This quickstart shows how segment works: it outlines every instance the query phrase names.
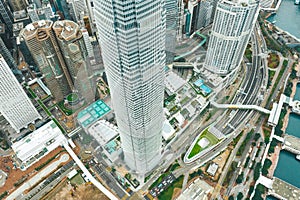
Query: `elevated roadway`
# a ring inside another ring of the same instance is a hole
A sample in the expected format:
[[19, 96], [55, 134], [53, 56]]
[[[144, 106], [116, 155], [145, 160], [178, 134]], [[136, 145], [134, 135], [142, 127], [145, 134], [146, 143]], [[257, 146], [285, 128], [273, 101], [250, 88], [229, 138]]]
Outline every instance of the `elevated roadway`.
[[255, 110], [266, 114], [270, 114], [271, 111], [262, 107], [255, 105], [250, 105], [234, 104], [219, 104], [213, 101], [212, 100], [211, 105], [217, 108], [230, 109], [240, 109], [251, 110]]
[[175, 61], [180, 60], [178, 59], [183, 58], [187, 56], [192, 54], [193, 53], [202, 46], [206, 43], [207, 39], [208, 38], [204, 35], [203, 35], [198, 31], [194, 33], [196, 34], [196, 35], [201, 37], [202, 39], [202, 41], [195, 47], [191, 50], [184, 53], [180, 55], [175, 57], [174, 60]]
[[[244, 77], [243, 82], [240, 88], [240, 91], [244, 91], [242, 93], [238, 92], [233, 99], [232, 104], [237, 105], [259, 105], [262, 101], [258, 97], [262, 94], [261, 89], [264, 88], [264, 83], [267, 83], [264, 80], [267, 72], [265, 64], [260, 56], [256, 56], [261, 53], [260, 45], [259, 45], [257, 33], [256, 33], [251, 36], [252, 43], [253, 55], [252, 59], [252, 64], [246, 64], [246, 74]], [[231, 134], [233, 132], [242, 124], [246, 121], [248, 115], [249, 117], [253, 111], [251, 110], [237, 110], [239, 111], [228, 112], [222, 116], [218, 122], [216, 123], [215, 128], [217, 129], [225, 135]]]
[[96, 187], [108, 197], [109, 199], [114, 200], [118, 200], [118, 198], [101, 184], [98, 180], [95, 179], [84, 165], [71, 148], [68, 144], [69, 143], [64, 143], [63, 145], [64, 147], [82, 171], [87, 177], [94, 186]]

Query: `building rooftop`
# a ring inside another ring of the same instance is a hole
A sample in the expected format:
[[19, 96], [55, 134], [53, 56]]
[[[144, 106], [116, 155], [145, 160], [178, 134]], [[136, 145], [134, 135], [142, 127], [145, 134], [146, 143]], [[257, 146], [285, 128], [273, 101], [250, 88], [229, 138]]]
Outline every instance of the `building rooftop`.
[[207, 170], [207, 173], [211, 175], [212, 176], [214, 176], [217, 171], [219, 167], [218, 164], [214, 163], [213, 163], [211, 164], [210, 164]]
[[29, 19], [29, 18], [25, 10], [19, 10], [21, 11], [17, 11], [13, 13], [14, 17], [14, 21], [17, 22], [22, 20]]
[[170, 124], [168, 120], [165, 120], [163, 124], [162, 133], [162, 135], [164, 139], [165, 140], [167, 141], [168, 140], [173, 136], [176, 131], [175, 130]]
[[72, 21], [68, 20], [63, 20], [61, 21], [56, 21], [53, 25], [53, 29], [56, 33], [57, 36], [61, 39], [68, 41], [78, 38], [81, 38], [82, 36], [82, 32], [81, 34], [80, 28], [78, 24]]
[[110, 107], [105, 104], [102, 100], [98, 100], [80, 112], [78, 113], [77, 118], [78, 122], [84, 127], [87, 127], [105, 115], [111, 110]]
[[205, 182], [203, 181], [198, 178], [193, 183], [188, 186], [188, 188], [183, 191], [177, 199], [178, 200], [187, 200], [185, 199], [194, 200], [207, 200], [208, 198], [208, 193], [210, 193], [213, 189], [212, 187]]
[[27, 25], [25, 27], [21, 32], [20, 34], [24, 36], [25, 38], [30, 39], [36, 36], [37, 35], [42, 37], [43, 38], [44, 38], [44, 34], [41, 33], [47, 31], [51, 30], [51, 29], [53, 22], [50, 20], [40, 20]]
[[94, 137], [101, 146], [103, 146], [113, 139], [119, 135], [119, 129], [114, 125], [104, 120], [100, 120], [98, 121], [88, 128], [88, 133]]
[[168, 71], [165, 76], [166, 77], [165, 80], [165, 84], [166, 86], [171, 92], [175, 92], [181, 88], [181, 87], [185, 85], [185, 83], [186, 83], [184, 79], [183, 79], [179, 76], [173, 72], [172, 71]]
[[13, 25], [13, 29], [14, 33], [15, 31], [19, 31], [23, 29], [24, 27], [24, 23], [22, 22], [17, 22], [19, 23], [14, 23]]
[[41, 127], [20, 140], [14, 143], [13, 142], [12, 148], [16, 155], [21, 161], [23, 163], [23, 167], [25, 168], [37, 161], [45, 155], [53, 150], [62, 144], [66, 139], [57, 125], [52, 120]]

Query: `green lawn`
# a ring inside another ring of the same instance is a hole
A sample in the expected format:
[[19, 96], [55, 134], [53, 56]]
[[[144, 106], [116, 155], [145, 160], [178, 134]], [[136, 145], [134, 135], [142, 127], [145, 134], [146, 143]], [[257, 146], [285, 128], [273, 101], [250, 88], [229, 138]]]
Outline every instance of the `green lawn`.
[[69, 109], [64, 106], [64, 100], [62, 101], [57, 104], [62, 111], [68, 116], [73, 114], [75, 112], [73, 110]]
[[252, 52], [250, 48], [247, 48], [245, 52], [245, 54], [246, 58], [250, 61], [248, 62], [252, 62]]
[[184, 176], [182, 175], [176, 179], [168, 188], [158, 195], [158, 199], [161, 200], [171, 200], [173, 195], [173, 193], [175, 188], [182, 188], [182, 187]]
[[[213, 134], [208, 131], [208, 128], [204, 130], [201, 134], [194, 146], [188, 157], [189, 159], [196, 155], [203, 150], [212, 146], [218, 143], [219, 142], [218, 138], [216, 138]], [[207, 147], [203, 148], [201, 148], [198, 144], [198, 143], [202, 138], [205, 138], [209, 141], [209, 145]]]
[[276, 72], [276, 71], [269, 70], [269, 78], [271, 82], [273, 78]]
[[270, 53], [268, 59], [268, 66], [271, 68], [277, 68], [279, 64], [280, 60], [279, 61], [279, 56], [275, 53]]
[[183, 105], [184, 105], [189, 101], [189, 97], [185, 97], [180, 103]]
[[70, 102], [74, 102], [78, 100], [79, 98], [77, 94], [76, 93], [72, 93], [67, 96], [67, 100]]
[[73, 106], [74, 109], [70, 109], [65, 107], [64, 102], [64, 100], [57, 103], [57, 104], [60, 109], [68, 116], [72, 115], [74, 113], [83, 107], [86, 106], [86, 102], [83, 102], [85, 103], [81, 106]]
[[70, 181], [72, 185], [80, 185], [84, 183], [84, 180], [79, 173], [77, 175], [73, 177]]

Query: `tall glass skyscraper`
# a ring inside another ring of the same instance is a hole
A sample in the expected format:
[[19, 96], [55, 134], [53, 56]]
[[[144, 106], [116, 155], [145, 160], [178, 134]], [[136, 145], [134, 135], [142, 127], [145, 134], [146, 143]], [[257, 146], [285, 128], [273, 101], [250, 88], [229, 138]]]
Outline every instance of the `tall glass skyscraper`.
[[95, 2], [95, 17], [100, 39], [103, 60], [107, 75], [112, 98], [113, 107], [115, 111], [117, 123], [121, 133], [121, 140], [125, 161], [130, 168], [140, 174], [144, 174], [152, 169], [157, 165], [161, 157], [163, 110], [164, 80], [165, 51], [166, 15], [164, 8], [165, 0], [100, 0]]
[[222, 0], [218, 2], [215, 16], [210, 39], [209, 42], [208, 49], [204, 65], [204, 67], [213, 72], [223, 75], [227, 74], [238, 67], [241, 62], [247, 45], [255, 24], [256, 20], [258, 16], [259, 8], [259, 2], [256, 0]]

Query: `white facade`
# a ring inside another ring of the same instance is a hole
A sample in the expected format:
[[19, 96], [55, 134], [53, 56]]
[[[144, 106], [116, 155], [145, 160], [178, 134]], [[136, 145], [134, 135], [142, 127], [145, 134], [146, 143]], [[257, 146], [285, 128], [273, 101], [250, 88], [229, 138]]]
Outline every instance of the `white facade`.
[[181, 41], [183, 39], [183, 35], [184, 19], [184, 5], [183, 0], [178, 0], [178, 16], [177, 31], [177, 41]]
[[213, 6], [213, 5], [211, 1], [201, 1], [200, 4], [199, 16], [197, 24], [197, 29], [199, 29], [203, 27], [207, 27], [210, 24], [212, 16]]
[[274, 2], [274, 0], [261, 0], [260, 4], [261, 8], [271, 8]]
[[94, 54], [93, 47], [89, 38], [89, 34], [87, 30], [85, 29], [81, 29], [81, 30], [83, 37], [86, 48], [88, 55], [88, 57], [92, 58], [90, 57], [94, 58]]
[[20, 133], [20, 129], [27, 127], [28, 124], [33, 123], [38, 119], [41, 119], [41, 117], [35, 108], [25, 92], [13, 74], [11, 70], [2, 56], [0, 54], [0, 111], [8, 122], [9, 122], [13, 129]]
[[166, 59], [166, 63], [169, 64], [173, 63], [175, 54], [176, 40], [176, 35], [177, 31], [179, 10], [178, 7], [178, 0], [166, 0], [165, 6], [166, 14]]
[[18, 141], [12, 144], [12, 148], [15, 153], [17, 157], [21, 162], [21, 169], [24, 170], [36, 162], [55, 149], [60, 146], [64, 143], [67, 143], [67, 139], [62, 133], [59, 127], [55, 123], [52, 119], [51, 121], [47, 123], [41, 127], [25, 137]]
[[255, 24], [258, 15], [259, 9], [259, 2], [255, 0], [221, 0], [218, 4], [210, 38], [206, 57], [204, 67], [213, 72], [224, 75], [235, 69], [239, 66], [241, 62], [247, 45]]
[[114, 0], [108, 0], [104, 1], [95, 1], [95, 17], [97, 26], [99, 33], [103, 60], [107, 75], [117, 122], [120, 132], [125, 161], [130, 168], [140, 174], [144, 174], [152, 169], [159, 163], [161, 156], [163, 112], [164, 78], [165, 52], [165, 42], [166, 26], [164, 6], [165, 0], [138, 0], [132, 1]]
[[72, 0], [68, 1], [70, 8], [70, 13], [74, 19], [74, 21], [78, 22], [82, 20], [87, 10], [86, 11], [87, 4], [86, 6], [86, 1], [84, 0]]

